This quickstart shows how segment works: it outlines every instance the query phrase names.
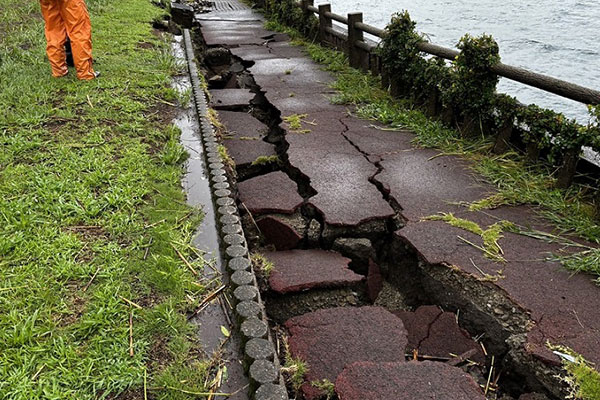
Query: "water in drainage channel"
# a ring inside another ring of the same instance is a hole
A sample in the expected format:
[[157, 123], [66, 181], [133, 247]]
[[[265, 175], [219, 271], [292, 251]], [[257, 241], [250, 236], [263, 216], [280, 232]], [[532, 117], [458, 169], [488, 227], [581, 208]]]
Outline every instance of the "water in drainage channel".
[[[203, 154], [203, 148], [199, 136], [199, 123], [192, 102], [183, 108], [179, 108], [172, 123], [181, 130], [180, 142], [189, 154], [186, 164], [186, 173], [182, 183], [187, 196], [188, 204], [195, 207], [202, 207], [204, 218], [195, 235], [192, 245], [204, 255], [205, 267], [198, 273], [204, 281], [218, 280], [221, 282], [210, 286], [217, 290], [227, 282], [226, 268], [219, 249], [219, 237], [217, 232], [215, 210], [213, 205], [206, 166]], [[236, 393], [226, 398], [234, 400], [248, 399], [247, 389], [248, 381], [241, 363], [240, 345], [239, 338], [235, 335], [230, 314], [230, 303], [226, 297], [225, 291], [221, 290], [218, 296], [201, 308], [200, 312], [191, 319], [198, 326], [196, 331], [206, 356], [221, 360], [222, 383], [218, 389], [218, 393]], [[182, 94], [192, 90], [188, 74], [173, 78], [172, 87]], [[182, 36], [174, 36], [172, 50], [177, 62], [186, 62]], [[225, 336], [224, 332], [229, 332], [229, 337]]]

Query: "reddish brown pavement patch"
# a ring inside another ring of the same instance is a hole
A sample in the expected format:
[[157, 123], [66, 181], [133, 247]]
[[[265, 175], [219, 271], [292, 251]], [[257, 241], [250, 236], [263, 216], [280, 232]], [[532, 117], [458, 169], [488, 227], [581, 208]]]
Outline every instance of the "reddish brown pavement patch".
[[219, 110], [227, 110], [245, 107], [249, 106], [250, 102], [256, 95], [249, 90], [245, 89], [230, 88], [232, 89], [215, 89], [210, 91], [211, 100], [210, 103], [210, 107]]
[[290, 331], [289, 347], [292, 357], [297, 357], [306, 362], [308, 371], [301, 389], [306, 399], [311, 400], [317, 398], [323, 393], [309, 383], [326, 379], [333, 383], [346, 366], [358, 361], [369, 361], [378, 362], [393, 361], [400, 362], [405, 360], [405, 349], [407, 342], [406, 331], [401, 320], [383, 308], [369, 306], [360, 308], [343, 307], [320, 310], [292, 318], [286, 322], [285, 327]]
[[421, 306], [413, 312], [407, 311], [398, 311], [393, 313], [403, 320], [404, 325], [408, 332], [408, 345], [407, 352], [410, 353], [414, 350], [417, 350], [419, 355], [447, 358], [452, 358], [452, 355], [459, 356], [472, 350], [475, 352], [467, 358], [481, 364], [485, 363], [485, 357], [481, 349], [480, 345], [470, 338], [467, 332], [461, 329], [456, 320], [456, 315], [448, 312], [444, 312], [435, 306]]
[[[459, 239], [459, 236], [481, 247], [483, 242], [479, 236], [439, 221], [426, 221], [410, 224], [396, 232], [397, 237], [412, 247], [424, 261], [430, 264], [452, 266], [479, 279], [483, 279], [481, 272], [498, 277], [494, 284], [519, 308], [528, 312], [535, 325], [528, 335], [526, 350], [546, 363], [560, 363], [559, 358], [546, 348], [546, 342], [568, 346], [596, 365], [600, 365], [600, 297], [598, 293], [599, 288], [593, 283], [590, 276], [583, 274], [574, 275], [556, 262], [547, 261], [549, 254], [560, 250], [560, 245], [547, 243], [533, 238], [506, 232], [499, 242], [504, 251], [505, 263], [494, 262], [483, 256], [481, 251]], [[502, 277], [498, 276], [498, 270], [502, 270]]]
[[239, 198], [253, 215], [260, 215], [270, 213], [292, 214], [303, 204], [303, 198], [298, 194], [296, 183], [289, 178], [284, 172], [277, 171], [263, 175], [238, 183]]
[[364, 280], [364, 276], [355, 273], [348, 268], [351, 260], [335, 252], [320, 250], [291, 250], [266, 253], [266, 258], [273, 263], [274, 267], [269, 277], [269, 285], [272, 291], [282, 294], [303, 291], [318, 288], [330, 288], [352, 286]]
[[384, 363], [368, 362], [357, 362], [347, 367], [338, 377], [335, 383], [336, 392], [341, 400], [485, 400], [485, 396], [471, 376], [458, 368], [441, 363], [431, 362], [413, 362], [388, 362]]
[[311, 60], [305, 57], [300, 57], [296, 58], [277, 58], [256, 60], [254, 65], [249, 68], [254, 77], [256, 82], [262, 89], [267, 91], [271, 88], [284, 87], [296, 92], [315, 91], [315, 84], [319, 84], [326, 86], [335, 80], [331, 74], [321, 70], [320, 66]]

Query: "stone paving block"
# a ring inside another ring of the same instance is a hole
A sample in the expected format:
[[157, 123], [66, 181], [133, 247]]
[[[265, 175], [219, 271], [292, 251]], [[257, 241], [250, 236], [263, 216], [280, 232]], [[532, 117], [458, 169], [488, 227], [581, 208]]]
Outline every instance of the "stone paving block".
[[248, 167], [260, 157], [269, 157], [276, 156], [275, 146], [261, 139], [268, 133], [268, 127], [247, 113], [221, 110], [218, 115], [221, 121], [226, 128], [227, 134], [223, 140], [223, 144], [227, 149], [228, 153], [235, 163], [237, 168], [244, 168]]
[[270, 288], [277, 293], [283, 294], [308, 290], [316, 288], [328, 288], [348, 286], [354, 285], [364, 280], [364, 276], [355, 273], [348, 268], [351, 260], [335, 252], [320, 250], [291, 250], [265, 253], [265, 257], [275, 265], [268, 279]]
[[277, 156], [274, 146], [259, 139], [253, 140], [226, 139], [222, 142], [227, 149], [228, 153], [234, 162], [237, 168], [242, 168], [249, 167], [261, 157], [272, 157]]
[[245, 89], [214, 89], [210, 91], [211, 96], [210, 107], [219, 110], [228, 110], [246, 107], [249, 106], [250, 102], [256, 95], [249, 90]]
[[320, 381], [324, 379], [334, 382], [346, 366], [358, 361], [372, 361], [376, 362], [393, 361], [405, 361], [404, 351], [407, 343], [406, 332], [401, 320], [383, 308], [367, 306], [358, 308], [350, 307], [342, 307], [320, 310], [289, 319], [284, 325], [290, 331], [289, 346], [292, 357], [298, 357], [306, 362], [309, 368], [301, 389], [306, 399], [311, 400], [317, 398], [323, 393], [309, 383], [313, 381]]
[[485, 400], [484, 394], [471, 376], [460, 369], [446, 364], [426, 361], [422, 362], [413, 362], [357, 362], [344, 369], [335, 382], [336, 392], [340, 400], [466, 400]]
[[363, 152], [369, 155], [373, 161], [379, 161], [383, 158], [388, 157], [403, 151], [413, 149], [412, 141], [415, 137], [414, 133], [404, 130], [394, 131], [378, 123], [371, 121], [366, 121], [351, 117], [347, 117], [341, 121], [347, 126], [347, 130], [343, 135]]
[[254, 216], [270, 213], [292, 214], [303, 204], [303, 199], [298, 193], [298, 189], [296, 183], [289, 178], [285, 173], [278, 171], [263, 175], [238, 183], [238, 188], [239, 198]]
[[253, 62], [257, 60], [279, 58], [279, 56], [272, 54], [269, 49], [266, 45], [260, 46], [254, 45], [246, 46], [248, 45], [243, 45], [236, 48], [232, 48], [230, 51], [233, 56], [241, 58], [242, 60], [251, 61]]
[[265, 19], [261, 15], [250, 9], [245, 10], [223, 11], [213, 11], [209, 13], [203, 13], [195, 15], [195, 19], [199, 21], [202, 25], [205, 21], [226, 21], [249, 22], [261, 22]]

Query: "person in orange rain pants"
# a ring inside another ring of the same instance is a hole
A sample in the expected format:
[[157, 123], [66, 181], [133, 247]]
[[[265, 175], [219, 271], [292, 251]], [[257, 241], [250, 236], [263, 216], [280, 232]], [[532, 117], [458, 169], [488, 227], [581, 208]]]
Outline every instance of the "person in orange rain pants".
[[47, 55], [49, 59], [54, 77], [61, 77], [67, 75], [68, 71], [66, 60], [65, 44], [68, 38], [70, 39], [74, 62], [77, 73], [77, 78], [83, 80], [90, 80], [96, 78], [99, 74], [93, 70], [91, 31], [91, 24], [89, 14], [84, 0], [40, 0], [42, 14], [45, 21], [45, 34], [47, 42]]

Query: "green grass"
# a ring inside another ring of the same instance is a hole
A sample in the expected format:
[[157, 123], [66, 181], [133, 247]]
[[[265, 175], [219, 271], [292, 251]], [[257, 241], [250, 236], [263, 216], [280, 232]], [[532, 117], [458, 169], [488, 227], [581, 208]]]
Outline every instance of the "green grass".
[[[186, 93], [179, 97], [169, 86], [171, 76], [182, 69], [171, 55], [168, 41], [152, 32], [151, 21], [163, 12], [146, 0], [87, 0], [93, 23], [95, 67], [103, 73], [100, 79], [89, 82], [76, 81], [73, 69], [65, 79], [52, 79], [46, 58], [43, 26], [37, 1], [0, 0], [0, 217], [0, 399], [110, 399], [126, 391], [161, 399], [198, 398], [184, 391], [204, 391], [209, 361], [197, 359], [199, 345], [184, 314], [198, 304], [207, 288], [188, 270], [173, 248], [191, 260], [194, 254], [188, 244], [203, 213], [186, 205], [180, 184], [185, 153], [178, 141], [179, 131], [170, 125], [171, 102], [186, 101]], [[130, 312], [132, 316], [133, 357], [129, 347]], [[142, 307], [134, 308], [124, 298]], [[193, 265], [202, 268], [198, 258]]]
[[547, 345], [550, 350], [557, 351], [563, 354], [563, 367], [567, 375], [562, 379], [568, 386], [570, 390], [569, 396], [566, 398], [585, 400], [595, 400], [600, 399], [600, 373], [580, 355], [569, 348], [558, 345], [554, 345], [548, 342]]
[[[388, 125], [393, 129], [409, 129], [415, 133], [415, 144], [424, 148], [435, 148], [446, 154], [457, 155], [472, 161], [473, 169], [498, 188], [498, 194], [468, 205], [472, 209], [483, 209], [507, 205], [530, 204], [536, 206], [536, 211], [554, 223], [557, 235], [575, 235], [594, 243], [600, 243], [600, 224], [589, 200], [589, 188], [576, 185], [567, 190], [556, 189], [550, 170], [542, 165], [532, 166], [527, 163], [522, 154], [512, 151], [499, 155], [492, 154], [493, 141], [484, 137], [466, 138], [456, 131], [445, 126], [439, 121], [429, 118], [407, 101], [395, 99], [382, 88], [380, 78], [349, 67], [346, 56], [342, 53], [305, 40], [300, 33], [274, 20], [270, 20], [265, 25], [267, 29], [289, 33], [295, 45], [303, 46], [309, 56], [335, 75], [336, 79], [332, 86], [339, 91], [332, 101], [336, 103], [354, 105], [358, 117], [381, 122]], [[593, 263], [600, 258], [600, 250], [588, 249], [587, 256], [577, 255], [560, 258], [566, 268], [578, 272], [587, 272], [600, 277], [600, 268]], [[600, 278], [595, 281], [600, 285]]]
[[279, 157], [276, 155], [272, 155], [270, 156], [260, 156], [255, 159], [251, 164], [252, 166], [267, 165], [265, 164], [275, 163], [279, 162]]

